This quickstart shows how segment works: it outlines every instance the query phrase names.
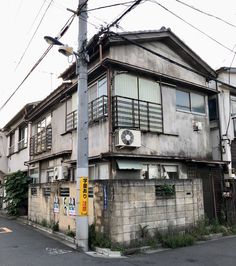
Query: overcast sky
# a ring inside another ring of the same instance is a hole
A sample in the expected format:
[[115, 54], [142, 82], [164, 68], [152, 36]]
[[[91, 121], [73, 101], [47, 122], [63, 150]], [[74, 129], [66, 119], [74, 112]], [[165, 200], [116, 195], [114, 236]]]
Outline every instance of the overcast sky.
[[[8, 0], [1, 1], [0, 9], [1, 40], [0, 45], [1, 57], [0, 64], [1, 68], [0, 107], [6, 101], [9, 96], [18, 86], [32, 67], [48, 47], [43, 38], [46, 35], [56, 36], [72, 14], [66, 8], [76, 9], [79, 0], [54, 0], [50, 6], [51, 0]], [[123, 18], [119, 24], [125, 31], [140, 30], [150, 30], [159, 29], [163, 26], [168, 27], [194, 51], [214, 69], [224, 66], [230, 66], [234, 54], [227, 49], [236, 50], [236, 28], [228, 25], [216, 19], [193, 10], [181, 4], [175, 0], [156, 0], [161, 4], [210, 36], [227, 48], [222, 46], [191, 27], [152, 1], [145, 1]], [[0, 128], [4, 126], [26, 103], [41, 100], [60, 84], [61, 80], [57, 79], [58, 75], [70, 65], [67, 58], [58, 53], [56, 48], [53, 48], [14, 96], [0, 113]], [[236, 25], [236, 5], [234, 0], [219, 1], [208, 0], [181, 0], [184, 2]], [[88, 36], [90, 37], [98, 31], [99, 27], [114, 20], [126, 7], [121, 5], [115, 7], [89, 12]], [[76, 18], [66, 34], [61, 40], [65, 43], [77, 48], [78, 22]], [[105, 5], [124, 2], [129, 0], [89, 0], [89, 9]], [[236, 58], [232, 65], [236, 67]], [[27, 45], [29, 46], [25, 53]]]

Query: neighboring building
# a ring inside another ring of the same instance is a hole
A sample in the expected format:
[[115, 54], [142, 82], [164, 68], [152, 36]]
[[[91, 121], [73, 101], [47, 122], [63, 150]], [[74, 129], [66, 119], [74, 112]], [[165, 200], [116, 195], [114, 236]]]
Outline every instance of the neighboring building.
[[[216, 96], [217, 90], [210, 87], [209, 80], [216, 79], [216, 72], [211, 68], [170, 30], [163, 28], [158, 31], [130, 32], [113, 36], [105, 34], [99, 41], [96, 36], [87, 45], [90, 58], [88, 75], [89, 122], [89, 180], [156, 179], [186, 179], [201, 178], [203, 183], [204, 208], [206, 215], [210, 218], [216, 218], [220, 212], [221, 196], [222, 166], [225, 164], [220, 157], [213, 161], [208, 106], [208, 98]], [[44, 218], [49, 222], [57, 220], [65, 231], [68, 225], [73, 228], [75, 222], [71, 220], [67, 211], [63, 215], [59, 213], [69, 206], [66, 201], [75, 199], [75, 188], [74, 181], [76, 165], [77, 147], [76, 149], [77, 104], [75, 63], [60, 75], [65, 82], [53, 92], [32, 110], [27, 116], [27, 120], [31, 122], [30, 157], [27, 163], [29, 167], [29, 175], [34, 178], [36, 184], [30, 187], [30, 207], [29, 218], [38, 221]], [[59, 197], [62, 204], [58, 204]]]
[[4, 133], [7, 138], [7, 153], [6, 151], [7, 159], [7, 169], [6, 174], [8, 175], [15, 172], [19, 171], [27, 172], [28, 168], [25, 162], [29, 160], [29, 127], [28, 122], [24, 119], [27, 115], [38, 103], [29, 103], [24, 106], [3, 128]]
[[0, 129], [0, 210], [1, 210], [3, 206], [4, 190], [3, 188], [4, 176], [7, 171], [7, 139], [4, 133]]

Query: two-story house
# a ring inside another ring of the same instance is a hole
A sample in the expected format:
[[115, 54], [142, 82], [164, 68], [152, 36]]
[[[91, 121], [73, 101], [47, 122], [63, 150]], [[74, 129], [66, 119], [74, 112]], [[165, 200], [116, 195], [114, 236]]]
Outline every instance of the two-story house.
[[[210, 128], [208, 106], [208, 97], [216, 94], [216, 89], [210, 87], [209, 80], [216, 79], [216, 72], [195, 53], [169, 29], [163, 28], [157, 31], [145, 31], [114, 34], [104, 34], [101, 39], [95, 35], [87, 45], [90, 61], [88, 66], [89, 136], [89, 180], [110, 179], [186, 179], [201, 178], [203, 182], [204, 204], [206, 215], [210, 218], [215, 218], [220, 211], [220, 203], [221, 193], [220, 188], [222, 159], [213, 160], [212, 155]], [[66, 200], [75, 198], [75, 189], [65, 181], [62, 187], [55, 187], [57, 183], [52, 181], [67, 180], [74, 181], [76, 165], [77, 150], [76, 145], [77, 136], [76, 132], [77, 120], [77, 83], [74, 63], [69, 68], [60, 75], [65, 82], [39, 104], [27, 117], [31, 124], [30, 157], [28, 162], [30, 176], [37, 177], [36, 183], [47, 183], [43, 195], [51, 195], [50, 191], [54, 190], [54, 214], [50, 214], [46, 201], [42, 211], [49, 222], [58, 212], [56, 193], [64, 199], [61, 208], [67, 209]], [[31, 187], [30, 201], [31, 207], [29, 215], [31, 219], [43, 219], [37, 208], [37, 187]], [[65, 216], [70, 216], [66, 210]], [[70, 226], [74, 225], [67, 220]]]

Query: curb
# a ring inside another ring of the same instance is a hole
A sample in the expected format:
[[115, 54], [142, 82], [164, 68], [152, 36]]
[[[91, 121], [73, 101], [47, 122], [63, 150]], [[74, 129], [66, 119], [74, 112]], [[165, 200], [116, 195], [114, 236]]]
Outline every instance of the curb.
[[77, 247], [75, 243], [75, 239], [64, 234], [60, 232], [55, 232], [51, 229], [50, 228], [46, 228], [40, 225], [28, 220], [24, 218], [19, 217], [16, 219], [19, 223], [30, 226], [35, 229], [39, 231], [49, 237], [60, 242], [69, 247], [73, 249], [77, 250]]

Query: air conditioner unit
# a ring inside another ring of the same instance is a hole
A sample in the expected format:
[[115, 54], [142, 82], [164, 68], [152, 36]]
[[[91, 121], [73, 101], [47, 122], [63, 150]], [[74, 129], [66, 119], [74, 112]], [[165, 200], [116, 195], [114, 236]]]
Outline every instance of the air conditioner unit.
[[117, 131], [115, 137], [115, 146], [119, 147], [140, 147], [141, 145], [141, 132], [137, 130], [123, 129], [121, 129]]
[[58, 167], [54, 167], [54, 172], [53, 179], [54, 181], [59, 180], [64, 180], [68, 178], [68, 167], [66, 166], [56, 166]]

